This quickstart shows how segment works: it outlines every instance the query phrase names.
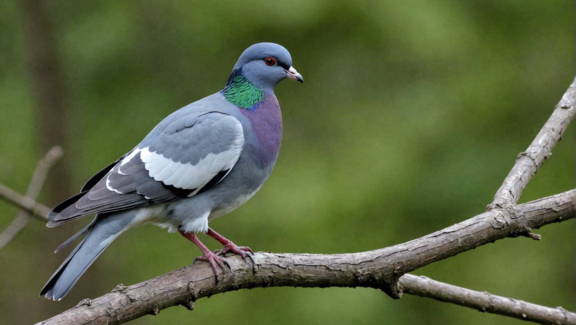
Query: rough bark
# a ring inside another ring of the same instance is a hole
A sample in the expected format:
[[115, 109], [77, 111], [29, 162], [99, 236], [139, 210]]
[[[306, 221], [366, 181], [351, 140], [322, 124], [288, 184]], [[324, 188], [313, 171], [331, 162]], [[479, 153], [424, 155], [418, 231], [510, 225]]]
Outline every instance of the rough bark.
[[494, 295], [487, 292], [480, 292], [467, 289], [436, 281], [422, 276], [418, 277], [410, 274], [406, 274], [399, 281], [404, 288], [404, 292], [410, 294], [434, 299], [440, 301], [468, 307], [484, 312], [488, 312], [501, 315], [542, 324], [576, 324], [576, 314], [572, 313], [561, 307], [553, 308], [545, 307], [522, 301]]
[[[232, 270], [221, 274], [219, 283], [215, 285], [215, 276], [210, 266], [206, 263], [187, 266], [156, 278], [127, 287], [120, 285], [110, 293], [93, 300], [85, 300], [75, 307], [40, 324], [119, 324], [149, 314], [156, 314], [162, 309], [176, 305], [183, 305], [192, 310], [197, 299], [229, 291], [259, 287], [363, 287], [379, 289], [400, 298], [403, 286], [397, 286], [397, 280], [404, 274], [434, 262], [506, 237], [516, 237], [527, 232], [528, 227], [538, 228], [551, 223], [567, 220], [576, 217], [576, 189], [559, 194], [516, 206], [517, 213], [512, 216], [493, 210], [439, 231], [409, 242], [381, 249], [359, 253], [327, 255], [313, 254], [289, 254], [255, 253], [251, 262], [247, 263], [239, 256], [227, 256]], [[412, 293], [411, 289], [405, 293]]]
[[[485, 213], [431, 234], [405, 243], [367, 252], [331, 255], [256, 253], [248, 264], [238, 256], [227, 257], [232, 270], [221, 275], [219, 284], [215, 284], [215, 276], [207, 263], [188, 266], [145, 282], [127, 287], [120, 285], [110, 293], [93, 300], [86, 299], [75, 307], [40, 324], [86, 324], [90, 323], [119, 324], [149, 314], [158, 314], [161, 309], [180, 304], [192, 310], [197, 299], [228, 291], [258, 287], [282, 286], [305, 287], [363, 287], [381, 289], [394, 298], [400, 298], [403, 292], [417, 294], [444, 301], [457, 301], [469, 297], [472, 291], [463, 289], [457, 299], [447, 298], [456, 291], [446, 286], [436, 285], [436, 290], [423, 290], [421, 281], [410, 276], [400, 280], [407, 273], [429, 264], [504, 238], [524, 236], [539, 240], [540, 236], [532, 233], [532, 229], [574, 218], [576, 214], [576, 189], [516, 206], [522, 192], [536, 171], [550, 155], [553, 148], [560, 139], [576, 113], [574, 104], [575, 86], [572, 84], [538, 135], [525, 152], [519, 155], [515, 165]], [[563, 311], [564, 319], [557, 318], [557, 310], [525, 303], [521, 308], [504, 304], [503, 298], [492, 296], [490, 302], [499, 303], [485, 310], [517, 318], [517, 310], [522, 310], [526, 317], [521, 313], [519, 318], [542, 323], [549, 323], [547, 315], [561, 324], [575, 324], [576, 315]], [[474, 308], [484, 300], [470, 299], [468, 306]], [[541, 314], [542, 309], [551, 314]]]
[[497, 192], [493, 201], [488, 207], [489, 209], [498, 207], [502, 207], [517, 203], [528, 183], [535, 174], [539, 167], [552, 155], [552, 151], [555, 146], [561, 139], [564, 133], [574, 118], [575, 89], [573, 83], [565, 93], [560, 101], [556, 106], [554, 112], [525, 152], [521, 152], [517, 157], [516, 163]]

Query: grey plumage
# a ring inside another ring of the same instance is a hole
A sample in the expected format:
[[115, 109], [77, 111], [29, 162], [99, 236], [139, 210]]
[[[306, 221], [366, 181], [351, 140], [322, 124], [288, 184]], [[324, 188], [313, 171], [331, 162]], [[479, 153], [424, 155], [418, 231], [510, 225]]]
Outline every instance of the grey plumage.
[[112, 242], [133, 219], [136, 213], [132, 210], [124, 212], [121, 216], [111, 217], [108, 215], [100, 215], [95, 219], [99, 222], [93, 222], [90, 224], [91, 230], [88, 236], [76, 247], [59, 268], [47, 283], [41, 294], [48, 299], [61, 300], [71, 289], [81, 276], [94, 261]]
[[[237, 246], [208, 227], [208, 222], [230, 212], [248, 200], [264, 183], [275, 164], [281, 140], [281, 113], [273, 89], [280, 80], [287, 78], [302, 81], [302, 77], [292, 68], [290, 55], [283, 47], [270, 43], [260, 43], [250, 47], [241, 56], [224, 91], [212, 95], [184, 107], [165, 118], [132, 150], [91, 178], [82, 189], [81, 193], [61, 203], [50, 212], [47, 227], [54, 227], [96, 213], [95, 221], [58, 247], [59, 251], [84, 234], [89, 234], [74, 250], [39, 293], [49, 299], [59, 300], [65, 296], [83, 273], [111, 242], [125, 230], [147, 223], [152, 223], [180, 233], [198, 245], [204, 255], [197, 259], [210, 262], [217, 275], [216, 265], [222, 265], [222, 258], [207, 250], [196, 237], [194, 233], [205, 232], [225, 245], [224, 249], [245, 256], [251, 249]], [[245, 107], [245, 98], [257, 100]]]
[[[156, 179], [150, 175], [150, 170], [145, 168], [141, 155], [140, 149], [148, 148], [148, 150], [174, 162], [194, 166], [198, 165], [201, 159], [211, 154], [218, 154], [230, 149], [235, 139], [232, 129], [238, 121], [227, 114], [216, 112], [208, 112], [187, 115], [179, 114], [174, 114], [168, 117], [133, 150], [115, 163], [111, 170], [106, 174], [86, 193], [80, 196], [74, 205], [69, 205], [63, 209], [56, 207], [49, 217], [48, 227], [54, 227], [84, 216], [101, 213], [110, 213], [172, 201], [182, 197], [186, 197], [200, 187], [205, 185], [222, 170], [217, 170], [210, 174], [200, 175], [204, 177], [196, 186], [171, 188], [172, 182], [163, 181], [168, 177], [161, 179]], [[172, 173], [171, 175], [182, 177], [182, 173]]]

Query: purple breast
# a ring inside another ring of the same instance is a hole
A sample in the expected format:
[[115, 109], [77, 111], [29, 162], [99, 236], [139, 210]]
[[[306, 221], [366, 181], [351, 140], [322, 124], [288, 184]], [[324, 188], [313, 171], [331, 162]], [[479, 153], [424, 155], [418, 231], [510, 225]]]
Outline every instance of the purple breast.
[[250, 121], [252, 133], [252, 138], [248, 140], [251, 146], [252, 151], [251, 156], [260, 168], [264, 168], [275, 162], [278, 156], [282, 135], [282, 120], [280, 106], [274, 94], [267, 94], [262, 102], [255, 107], [249, 110], [245, 109], [240, 109], [241, 113]]

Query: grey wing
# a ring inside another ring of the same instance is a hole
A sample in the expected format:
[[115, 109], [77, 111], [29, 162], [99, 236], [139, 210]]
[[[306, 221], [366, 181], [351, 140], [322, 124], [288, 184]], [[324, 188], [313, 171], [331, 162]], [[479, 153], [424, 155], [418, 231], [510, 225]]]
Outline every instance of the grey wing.
[[53, 227], [91, 214], [115, 212], [162, 203], [193, 196], [218, 184], [231, 170], [239, 159], [244, 144], [243, 125], [234, 117], [220, 112], [207, 112], [209, 113], [189, 115], [176, 119], [160, 132], [152, 131], [141, 144], [114, 164], [106, 168], [112, 168], [100, 179], [95, 181], [96, 176], [89, 181], [88, 191], [79, 194], [58, 205], [49, 215], [48, 227]]

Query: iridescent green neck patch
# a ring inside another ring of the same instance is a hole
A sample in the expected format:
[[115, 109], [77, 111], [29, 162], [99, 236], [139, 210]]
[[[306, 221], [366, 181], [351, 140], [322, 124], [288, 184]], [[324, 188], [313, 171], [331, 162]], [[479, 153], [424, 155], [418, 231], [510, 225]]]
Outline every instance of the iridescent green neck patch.
[[250, 109], [264, 100], [265, 94], [263, 90], [250, 82], [242, 75], [240, 70], [235, 70], [232, 74], [223, 90], [221, 91], [227, 100], [237, 106], [246, 109]]

